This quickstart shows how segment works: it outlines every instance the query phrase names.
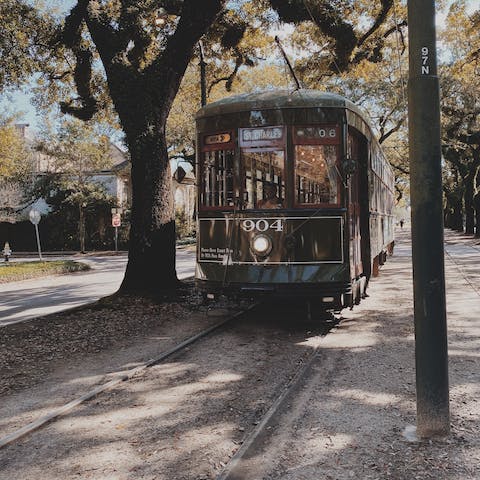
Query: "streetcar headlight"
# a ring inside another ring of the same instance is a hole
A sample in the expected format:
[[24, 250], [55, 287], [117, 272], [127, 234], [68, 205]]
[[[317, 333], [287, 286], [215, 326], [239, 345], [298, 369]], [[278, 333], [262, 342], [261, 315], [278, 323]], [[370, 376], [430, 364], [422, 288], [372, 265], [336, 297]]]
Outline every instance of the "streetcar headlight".
[[251, 243], [252, 249], [254, 253], [260, 256], [267, 256], [271, 252], [272, 248], [272, 241], [268, 236], [264, 235], [258, 235], [253, 238]]

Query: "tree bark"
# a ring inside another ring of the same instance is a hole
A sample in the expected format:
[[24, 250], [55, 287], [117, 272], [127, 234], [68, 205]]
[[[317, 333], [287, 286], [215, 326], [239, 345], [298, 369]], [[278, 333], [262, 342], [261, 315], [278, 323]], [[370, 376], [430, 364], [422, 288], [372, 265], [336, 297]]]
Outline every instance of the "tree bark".
[[171, 186], [171, 173], [168, 158], [164, 126], [161, 125], [146, 137], [127, 136], [130, 151], [132, 158], [132, 204], [129, 258], [125, 275], [120, 290], [127, 293], [156, 293], [160, 291], [174, 289], [179, 283], [176, 275], [175, 260], [175, 227], [174, 204]]

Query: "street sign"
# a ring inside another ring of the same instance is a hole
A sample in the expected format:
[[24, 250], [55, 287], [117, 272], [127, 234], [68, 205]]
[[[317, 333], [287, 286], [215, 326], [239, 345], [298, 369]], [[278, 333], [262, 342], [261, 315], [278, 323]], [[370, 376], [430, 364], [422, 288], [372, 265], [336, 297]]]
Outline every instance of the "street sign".
[[35, 229], [37, 244], [39, 256], [40, 261], [43, 261], [40, 242], [39, 230], [38, 225], [41, 219], [41, 215], [39, 211], [33, 208], [29, 211], [29, 218], [32, 224], [34, 225]]
[[119, 213], [116, 213], [112, 214], [112, 226], [115, 227], [120, 227], [121, 225], [121, 216]]
[[29, 218], [32, 224], [34, 225], [38, 225], [41, 219], [41, 215], [39, 211], [34, 209], [31, 209], [29, 213]]

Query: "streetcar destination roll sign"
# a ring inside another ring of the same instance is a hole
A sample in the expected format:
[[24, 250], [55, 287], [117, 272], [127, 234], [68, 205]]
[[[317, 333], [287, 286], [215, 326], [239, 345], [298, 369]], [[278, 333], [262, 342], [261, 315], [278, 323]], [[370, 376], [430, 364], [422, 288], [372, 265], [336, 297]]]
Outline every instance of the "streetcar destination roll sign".
[[228, 143], [231, 141], [231, 137], [230, 133], [226, 132], [227, 133], [223, 133], [212, 135], [210, 135], [206, 136], [204, 141], [205, 145], [210, 145]]

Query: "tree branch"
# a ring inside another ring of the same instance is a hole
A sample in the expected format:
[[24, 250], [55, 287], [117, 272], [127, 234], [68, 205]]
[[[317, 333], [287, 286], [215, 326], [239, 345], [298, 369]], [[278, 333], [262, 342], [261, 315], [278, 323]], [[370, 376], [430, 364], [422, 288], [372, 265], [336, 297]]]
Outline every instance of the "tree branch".
[[370, 28], [358, 41], [357, 46], [359, 47], [363, 45], [367, 39], [375, 33], [380, 27], [384, 22], [387, 16], [393, 5], [393, 0], [381, 0], [381, 9], [375, 19], [373, 24]]
[[90, 120], [98, 110], [98, 105], [93, 93], [91, 84], [92, 76], [92, 64], [93, 54], [87, 47], [73, 47], [77, 62], [75, 67], [74, 78], [81, 104], [80, 106], [74, 106], [72, 101], [64, 102], [60, 103], [61, 112], [70, 114], [82, 120]]
[[59, 43], [69, 48], [72, 48], [79, 43], [81, 37], [82, 25], [86, 16], [88, 5], [90, 0], [78, 0], [77, 4], [72, 8], [68, 16], [66, 17], [64, 26], [53, 38], [52, 43], [55, 44]]
[[244, 63], [244, 58], [242, 54], [236, 50], [237, 55], [236, 59], [235, 66], [231, 74], [220, 78], [218, 78], [211, 82], [208, 91], [209, 95], [214, 86], [224, 81], [226, 82], [226, 90], [230, 92], [231, 90], [232, 84], [237, 74], [239, 69]]
[[123, 32], [117, 30], [111, 25], [109, 16], [105, 14], [98, 0], [89, 0], [89, 5], [86, 12], [85, 20], [88, 28], [105, 68], [108, 69], [119, 54], [125, 51], [128, 45], [129, 41], [128, 35]]
[[[146, 76], [155, 76], [159, 74], [176, 77], [179, 86], [179, 84], [193, 53], [193, 48], [205, 33], [216, 17], [222, 10], [225, 0], [204, 0], [200, 9], [196, 0], [184, 0], [181, 15], [174, 34], [169, 37], [165, 50], [152, 63], [145, 71]], [[157, 95], [165, 95], [165, 92], [160, 87], [156, 89]], [[176, 93], [177, 89], [170, 89], [169, 95]], [[170, 82], [163, 82], [166, 85]]]

